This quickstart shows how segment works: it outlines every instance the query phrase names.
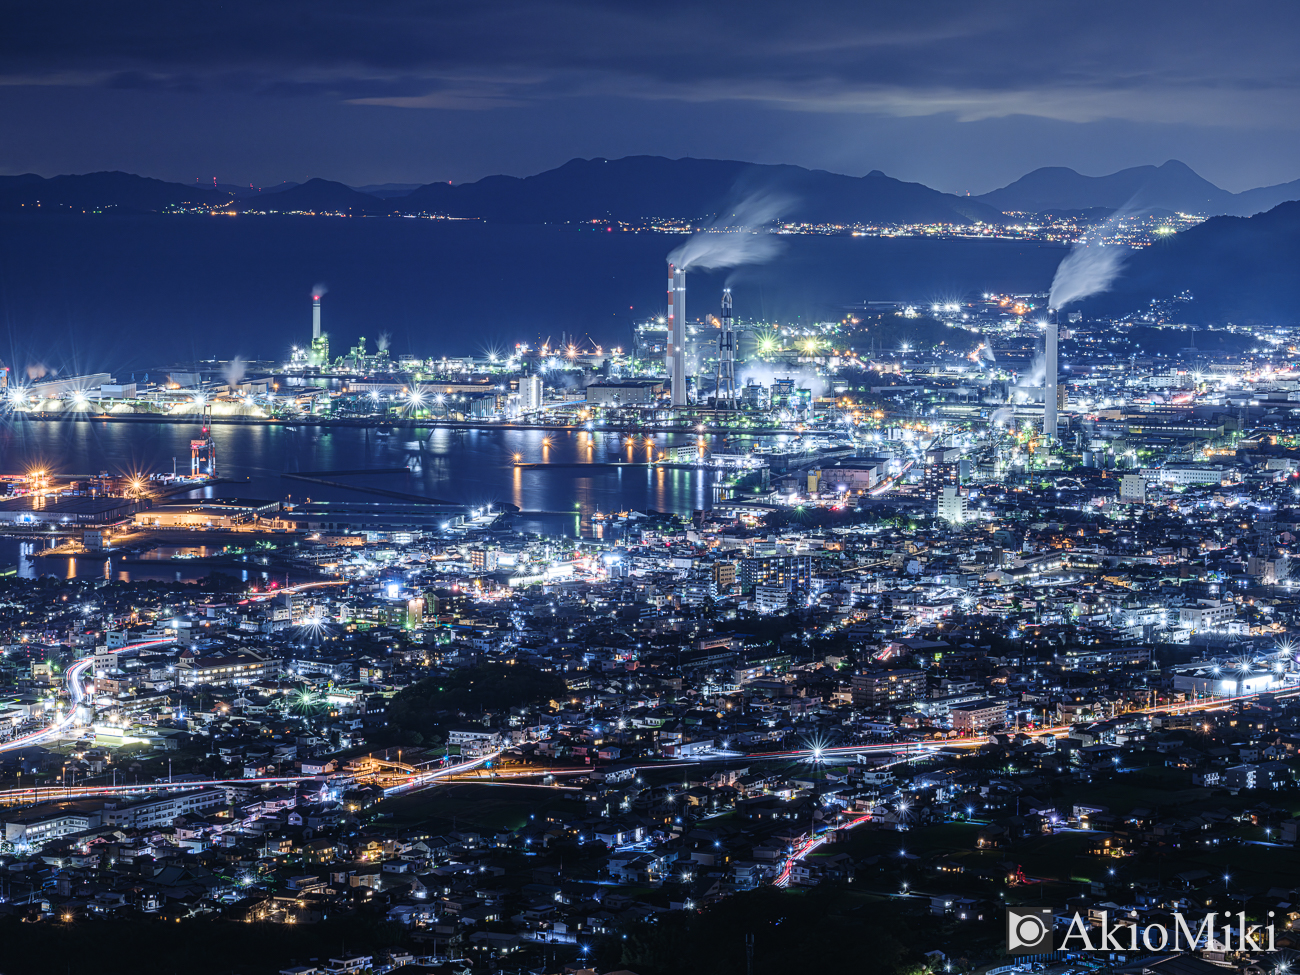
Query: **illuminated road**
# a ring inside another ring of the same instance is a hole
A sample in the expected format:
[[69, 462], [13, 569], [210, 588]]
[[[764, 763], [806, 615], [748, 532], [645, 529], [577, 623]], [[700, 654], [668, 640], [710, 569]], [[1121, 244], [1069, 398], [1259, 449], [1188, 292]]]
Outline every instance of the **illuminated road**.
[[[242, 786], [285, 785], [321, 779], [321, 775], [299, 775], [247, 778], [212, 779], [174, 783], [165, 782], [88, 786], [83, 785], [69, 786], [57, 785], [0, 790], [0, 805], [28, 804], [59, 799], [85, 798], [100, 795], [143, 794], [227, 786]], [[405, 783], [385, 790], [385, 796], [393, 796], [416, 791], [465, 773], [479, 767], [495, 755], [451, 765], [413, 776]], [[493, 784], [491, 780], [465, 779], [483, 784]]]
[[914, 461], [909, 461], [900, 470], [898, 473], [889, 477], [883, 482], [869, 492], [869, 496], [874, 497], [878, 497], [885, 493], [898, 484], [906, 473], [912, 468]]
[[[0, 743], [0, 752], [8, 751], [47, 741], [62, 734], [74, 725], [78, 707], [86, 697], [87, 691], [82, 679], [86, 670], [93, 666], [93, 659], [88, 657], [74, 663], [65, 673], [64, 684], [70, 703], [67, 712], [43, 729]], [[240, 603], [257, 602], [283, 594], [326, 586], [347, 585], [347, 581], [330, 580], [309, 582], [289, 586], [255, 596]], [[173, 644], [177, 641], [173, 637], [137, 642], [110, 651], [115, 654], [147, 647]]]
[[[974, 749], [991, 741], [989, 737], [805, 748], [731, 755], [710, 754], [693, 761], [647, 763], [636, 768], [649, 771], [718, 761], [819, 760], [857, 756], [877, 756], [890, 764], [927, 756], [941, 749]], [[320, 778], [315, 775], [287, 776], [93, 786], [46, 786], [0, 790], [0, 804], [8, 805], [109, 794], [136, 794], [233, 785], [254, 786], [288, 784]], [[486, 784], [520, 784], [515, 779], [586, 774], [590, 768], [532, 769], [503, 769], [484, 776], [487, 764], [499, 758], [500, 752], [427, 771], [410, 773], [405, 780], [384, 790], [385, 797], [410, 793], [448, 780]], [[69, 706], [50, 725], [0, 744], [0, 753], [59, 739], [76, 726], [78, 711], [91, 692], [85, 680], [86, 671], [94, 665], [92, 657], [76, 661], [63, 675]], [[1300, 695], [1300, 685], [1288, 689], [1162, 705], [1126, 712], [1131, 715], [1170, 714], [1217, 711], [1254, 700], [1266, 693], [1278, 698]], [[829, 830], [806, 840], [790, 857], [776, 882], [779, 887], [787, 885], [793, 864], [818, 848]], [[315, 581], [251, 596], [250, 601], [260, 601], [288, 592], [347, 583], [337, 581]], [[1029, 735], [1062, 737], [1069, 734], [1073, 726], [1021, 729]], [[173, 644], [173, 638], [136, 642], [111, 651], [115, 654], [147, 647]], [[869, 819], [865, 815], [835, 829], [850, 829]], [[557, 788], [544, 784], [533, 787]]]
[[838, 831], [851, 829], [871, 820], [870, 815], [862, 815], [852, 820], [826, 830], [798, 846], [787, 860], [781, 872], [773, 881], [773, 885], [782, 888], [787, 887], [795, 864], [813, 852], [825, 843], [829, 834]]
[[308, 589], [330, 586], [350, 585], [350, 580], [326, 580], [302, 583], [273, 589], [252, 595], [248, 598], [239, 601], [236, 605], [246, 605], [250, 603], [263, 601], [287, 593], [293, 593]]
[[[760, 760], [815, 760], [838, 756], [869, 755], [886, 755], [916, 757], [945, 748], [976, 748], [993, 740], [986, 736], [977, 738], [940, 739], [910, 742], [893, 742], [747, 753], [742, 756], [745, 761]], [[1114, 717], [1123, 717], [1132, 715], [1181, 714], [1223, 710], [1235, 704], [1251, 702], [1264, 695], [1282, 698], [1300, 695], [1300, 686], [1287, 689], [1161, 705], [1119, 713]], [[1069, 735], [1076, 725], [1059, 725], [1058, 726], [1009, 729], [1009, 733], [1022, 733], [1037, 737], [1049, 735], [1060, 738]]]
[[432, 771], [414, 774], [406, 782], [384, 789], [385, 797], [405, 794], [435, 783], [439, 780], [462, 774], [481, 767], [486, 763], [497, 758], [500, 753], [496, 752], [470, 761], [442, 767]]
[[[942, 748], [961, 747], [974, 748], [987, 743], [990, 739], [986, 737], [910, 743], [906, 746], [894, 743], [802, 749], [779, 752], [749, 754], [746, 759], [823, 760], [827, 757], [866, 754], [893, 755], [898, 761], [881, 765], [896, 764]], [[774, 886], [782, 888], [789, 886], [795, 865], [822, 846], [831, 832], [853, 828], [871, 819], [867, 813], [845, 823], [804, 838], [785, 861], [782, 870], [772, 882]], [[1136, 710], [1126, 714], [1187, 713], [1216, 711], [1257, 699], [1259, 693], [1231, 697], [1199, 700]], [[1048, 735], [1063, 737], [1069, 734], [1073, 725], [1034, 729], [1030, 733], [1037, 736]], [[1288, 690], [1267, 692], [1278, 698], [1300, 694], [1300, 686]]]
[[[75, 724], [78, 707], [86, 697], [87, 691], [82, 679], [86, 670], [93, 666], [93, 658], [85, 658], [73, 664], [65, 673], [65, 687], [71, 704], [67, 711], [46, 727], [0, 744], [0, 752], [12, 750], [43, 742], [61, 735]], [[114, 654], [144, 647], [170, 644], [176, 642], [170, 638], [135, 643], [113, 650]]]
[[57, 785], [0, 790], [0, 805], [31, 804], [50, 801], [92, 797], [99, 795], [141, 795], [159, 792], [192, 790], [199, 788], [232, 785], [258, 785], [291, 784], [315, 778], [317, 776], [287, 776], [289, 777], [239, 778], [193, 781], [181, 783], [164, 782], [91, 786], [79, 785], [69, 786]]

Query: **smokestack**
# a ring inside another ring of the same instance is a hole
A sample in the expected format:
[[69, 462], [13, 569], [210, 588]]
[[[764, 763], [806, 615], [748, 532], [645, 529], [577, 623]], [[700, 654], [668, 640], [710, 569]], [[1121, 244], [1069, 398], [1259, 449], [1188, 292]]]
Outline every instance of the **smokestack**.
[[321, 336], [321, 294], [313, 294], [313, 330], [312, 335], [313, 341], [319, 340]]
[[686, 268], [672, 268], [672, 310], [675, 317], [673, 324], [672, 371], [672, 404], [676, 407], [686, 407]]
[[668, 288], [668, 304], [667, 327], [665, 359], [665, 370], [668, 376], [671, 388], [673, 381], [675, 325], [676, 320], [675, 311], [674, 280], [675, 282], [674, 267], [671, 263], [667, 266], [669, 271]]
[[732, 297], [730, 289], [726, 288], [723, 293], [719, 323], [720, 329], [718, 344], [717, 373], [715, 384], [715, 401], [720, 405], [724, 403], [731, 405], [735, 397], [734, 362], [734, 329]]
[[1046, 324], [1045, 351], [1044, 416], [1043, 435], [1050, 442], [1057, 438], [1058, 412], [1058, 329], [1057, 314], [1054, 309], [1049, 309], [1049, 319]]

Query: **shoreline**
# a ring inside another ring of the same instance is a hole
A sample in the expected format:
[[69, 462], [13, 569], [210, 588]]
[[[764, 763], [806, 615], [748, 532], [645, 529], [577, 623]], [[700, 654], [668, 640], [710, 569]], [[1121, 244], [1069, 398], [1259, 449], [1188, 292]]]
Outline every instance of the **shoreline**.
[[[398, 429], [525, 430], [599, 432], [700, 433], [698, 419], [669, 425], [618, 423], [603, 423], [589, 431], [585, 424], [492, 422], [365, 417], [347, 418], [315, 417], [303, 419], [232, 417], [210, 417], [205, 420], [201, 415], [109, 414], [64, 414], [17, 412], [10, 414], [7, 422], [101, 422], [153, 423], [201, 425], [205, 422], [215, 425], [295, 427], [393, 428]], [[807, 429], [801, 430], [790, 427], [749, 427], [742, 430], [711, 426], [705, 432], [741, 436], [796, 435], [824, 436], [834, 434], [834, 430]]]

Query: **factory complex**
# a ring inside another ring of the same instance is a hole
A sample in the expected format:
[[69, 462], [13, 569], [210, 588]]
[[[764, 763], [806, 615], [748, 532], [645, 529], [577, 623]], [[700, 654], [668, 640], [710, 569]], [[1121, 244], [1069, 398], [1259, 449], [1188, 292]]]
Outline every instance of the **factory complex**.
[[[1196, 330], [1178, 323], [1176, 302], [1131, 321], [1090, 320], [1039, 295], [983, 294], [932, 304], [868, 303], [811, 326], [737, 321], [731, 291], [690, 299], [717, 312], [686, 318], [687, 269], [671, 267], [669, 314], [639, 325], [625, 351], [560, 337], [482, 356], [415, 360], [360, 342], [332, 360], [316, 294], [311, 340], [286, 363], [200, 363], [129, 382], [107, 374], [10, 384], [6, 420], [16, 430], [77, 420], [191, 424], [171, 472], [5, 472], [0, 540], [27, 546], [0, 574], [0, 856], [9, 910], [32, 922], [113, 917], [195, 926], [224, 922], [350, 930], [348, 951], [275, 961], [293, 975], [408, 966], [434, 971], [633, 972], [706, 919], [807, 909], [809, 930], [866, 903], [899, 932], [898, 954], [919, 970], [988, 971], [1003, 963], [1005, 906], [1043, 903], [1062, 932], [1076, 916], [1095, 940], [1114, 915], [1145, 931], [1175, 910], [1192, 926], [1229, 927], [1178, 956], [1194, 975], [1225, 967], [1260, 975], [1240, 928], [1273, 916], [1276, 951], [1300, 951], [1300, 896], [1275, 869], [1298, 856], [1300, 776], [1300, 386], [1295, 337], [1279, 327]], [[286, 451], [270, 498], [250, 490], [220, 424], [276, 424], [322, 437], [356, 425], [357, 470], [303, 470]], [[416, 467], [450, 465], [447, 443], [497, 427], [512, 451], [448, 477], [446, 497], [416, 496]], [[668, 510], [591, 487], [603, 478], [686, 483]], [[1064, 946], [1037, 959], [1057, 971], [1126, 961]], [[565, 512], [542, 510], [541, 497], [563, 497]], [[400, 455], [407, 468], [362, 467]]]

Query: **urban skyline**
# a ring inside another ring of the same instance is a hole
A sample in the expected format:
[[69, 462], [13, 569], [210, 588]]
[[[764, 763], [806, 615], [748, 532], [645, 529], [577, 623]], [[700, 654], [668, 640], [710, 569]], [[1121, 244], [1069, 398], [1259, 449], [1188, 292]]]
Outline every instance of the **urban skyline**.
[[13, 975], [777, 975], [797, 971], [942, 975], [1285, 975], [1300, 963], [1300, 195], [1292, 5], [1131, 3], [617, 5], [549, 0], [479, 4], [92, 5], [76, 2], [10, 10], [0, 44], [0, 454], [0, 972]]

